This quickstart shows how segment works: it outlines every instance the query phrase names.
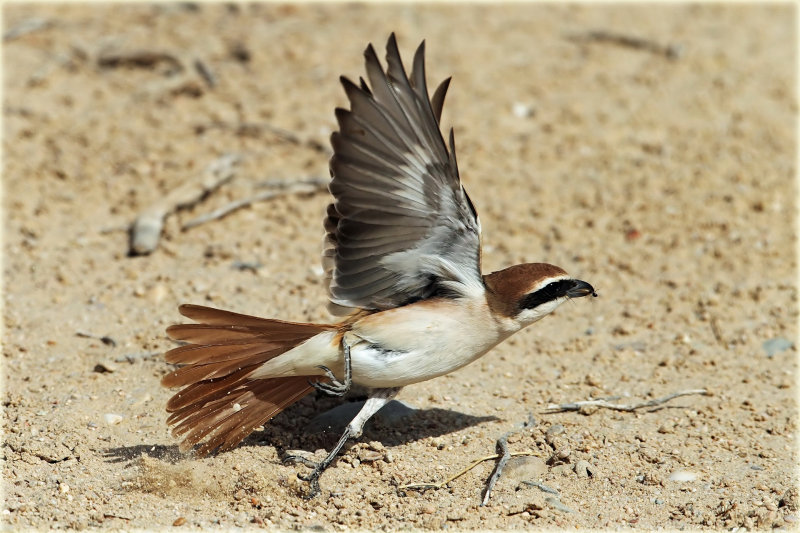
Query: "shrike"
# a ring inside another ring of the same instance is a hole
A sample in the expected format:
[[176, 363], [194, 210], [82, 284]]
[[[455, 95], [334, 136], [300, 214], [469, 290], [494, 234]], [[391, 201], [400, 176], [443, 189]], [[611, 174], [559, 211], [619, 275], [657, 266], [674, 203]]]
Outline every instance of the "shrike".
[[323, 258], [331, 310], [346, 317], [336, 324], [297, 323], [256, 317], [195, 305], [181, 305], [179, 313], [200, 323], [169, 326], [167, 333], [173, 339], [189, 343], [166, 352], [166, 362], [182, 365], [162, 378], [165, 387], [183, 387], [166, 404], [174, 435], [183, 437], [182, 451], [200, 443], [198, 454], [230, 449], [271, 418], [315, 389], [335, 396], [343, 396], [354, 382], [370, 389], [370, 396], [327, 457], [318, 464], [296, 458], [314, 469], [301, 479], [310, 483], [309, 498], [319, 493], [319, 477], [335, 458], [349, 438], [360, 437], [365, 422], [405, 386], [447, 374], [473, 362], [507, 337], [546, 316], [567, 300], [596, 293], [590, 284], [573, 278], [558, 266], [542, 263], [521, 264], [482, 276], [481, 270], [480, 223], [475, 209], [459, 179], [452, 128], [447, 144], [438, 127], [449, 79], [443, 81], [429, 99], [424, 70], [424, 42], [417, 48], [410, 76], [404, 71], [394, 34], [388, 40], [385, 72], [371, 44], [365, 51], [367, 80], [358, 85], [341, 76], [351, 109], [335, 109], [339, 128], [331, 137], [334, 154], [330, 161], [332, 202], [327, 209]]

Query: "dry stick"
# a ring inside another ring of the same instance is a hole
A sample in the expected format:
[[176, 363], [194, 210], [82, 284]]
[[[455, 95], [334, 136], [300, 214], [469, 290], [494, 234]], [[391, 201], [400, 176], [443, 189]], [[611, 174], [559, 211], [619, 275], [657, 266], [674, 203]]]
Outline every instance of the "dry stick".
[[630, 412], [644, 408], [658, 406], [678, 397], [690, 395], [708, 395], [707, 389], [697, 389], [693, 390], [680, 391], [663, 397], [648, 401], [635, 404], [616, 404], [608, 403], [607, 399], [581, 401], [572, 403], [560, 404], [551, 404], [546, 408], [546, 412], [550, 413], [570, 411], [578, 411], [584, 407], [600, 407], [620, 411]]
[[[439, 489], [444, 487], [454, 480], [470, 471], [483, 462], [495, 459], [502, 457], [500, 454], [492, 454], [478, 459], [462, 470], [445, 480], [439, 483], [419, 483], [403, 485], [398, 487], [398, 490], [412, 489], [416, 490]], [[532, 456], [537, 455], [537, 452], [529, 450], [528, 451], [516, 452], [511, 452], [508, 457], [527, 456]]]
[[3, 33], [3, 41], [8, 42], [16, 39], [28, 34], [51, 26], [51, 20], [35, 17], [26, 19], [21, 22], [16, 26], [9, 29]]
[[725, 347], [726, 344], [722, 335], [720, 331], [716, 317], [712, 316], [710, 320], [710, 326], [713, 334], [717, 342]]
[[673, 44], [664, 45], [645, 39], [611, 32], [603, 30], [597, 30], [583, 34], [571, 36], [574, 41], [590, 41], [615, 44], [620, 46], [648, 51], [656, 54], [663, 55], [670, 59], [678, 59], [682, 53], [682, 46]]
[[234, 131], [238, 135], [246, 136], [244, 135], [254, 136], [266, 132], [274, 135], [281, 140], [293, 144], [311, 149], [321, 153], [328, 153], [327, 146], [313, 139], [302, 139], [292, 132], [283, 128], [264, 122], [241, 122], [237, 123], [220, 121], [216, 121], [205, 124], [199, 124], [194, 128], [201, 130], [216, 128]]
[[497, 441], [497, 447], [500, 454], [500, 459], [497, 464], [493, 473], [487, 483], [483, 500], [480, 506], [486, 506], [488, 502], [494, 486], [500, 477], [504, 468], [511, 456], [509, 452], [507, 439], [513, 434], [523, 429], [531, 427], [536, 423], [531, 413], [528, 419], [519, 429], [510, 431], [501, 436]]
[[327, 182], [323, 183], [318, 183], [310, 181], [306, 181], [296, 182], [290, 185], [281, 185], [279, 191], [264, 191], [248, 198], [239, 199], [229, 203], [209, 213], [199, 216], [188, 221], [182, 226], [182, 230], [187, 230], [213, 220], [219, 219], [229, 214], [234, 211], [251, 205], [256, 202], [263, 201], [282, 195], [294, 193], [312, 193], [321, 189]]
[[300, 184], [312, 185], [319, 188], [324, 188], [331, 182], [330, 178], [314, 177], [310, 177], [299, 180], [291, 179], [271, 179], [255, 184], [256, 188], [263, 188], [280, 189], [289, 187], [293, 187]]
[[195, 68], [198, 73], [205, 82], [209, 89], [215, 88], [217, 84], [216, 76], [214, 74], [206, 64], [200, 59], [195, 59], [193, 64]]
[[140, 214], [134, 222], [131, 228], [131, 235], [130, 254], [135, 255], [149, 254], [157, 247], [166, 216], [180, 209], [194, 205], [235, 175], [236, 166], [241, 159], [239, 155], [233, 154], [226, 154], [211, 162], [206, 168], [199, 182], [194, 179], [185, 183], [172, 191]]
[[164, 63], [168, 65], [170, 71], [177, 72], [184, 70], [183, 62], [177, 57], [167, 52], [142, 49], [134, 49], [136, 50], [113, 51], [102, 52], [97, 58], [97, 63], [100, 68], [119, 68], [123, 67], [132, 68], [152, 68], [160, 63]]

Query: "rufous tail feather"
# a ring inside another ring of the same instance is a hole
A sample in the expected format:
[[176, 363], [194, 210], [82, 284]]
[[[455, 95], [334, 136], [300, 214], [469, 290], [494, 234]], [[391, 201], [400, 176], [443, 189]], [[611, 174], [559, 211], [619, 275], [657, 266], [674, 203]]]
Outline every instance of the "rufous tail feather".
[[166, 331], [172, 339], [191, 343], [171, 350], [165, 353], [166, 362], [184, 365], [164, 376], [161, 383], [167, 387], [183, 387], [167, 403], [168, 418], [167, 423], [174, 426], [173, 435], [183, 437], [180, 449], [185, 450], [206, 439], [196, 452], [201, 456], [217, 449], [223, 451], [234, 447], [254, 430], [313, 390], [306, 375], [253, 380], [250, 375], [265, 362], [280, 355], [322, 332], [336, 328], [336, 326], [288, 322], [266, 319], [195, 305], [182, 305], [179, 309], [182, 315], [201, 323], [170, 326]]

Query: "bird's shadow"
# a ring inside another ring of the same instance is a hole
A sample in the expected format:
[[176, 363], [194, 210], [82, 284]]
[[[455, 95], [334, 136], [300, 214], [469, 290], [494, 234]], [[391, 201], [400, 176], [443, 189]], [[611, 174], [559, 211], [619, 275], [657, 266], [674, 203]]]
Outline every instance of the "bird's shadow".
[[[476, 416], [441, 408], [416, 409], [403, 402], [392, 400], [370, 419], [365, 425], [361, 441], [376, 440], [389, 447], [397, 446], [423, 439], [443, 435], [483, 423], [500, 420], [494, 416]], [[264, 431], [255, 432], [245, 439], [240, 446], [274, 446], [279, 449], [297, 448], [314, 450], [323, 447], [330, 447], [338, 440], [347, 424], [353, 419], [364, 404], [363, 399], [340, 404], [319, 414], [310, 420], [302, 414], [307, 408], [294, 404], [265, 425]], [[180, 452], [177, 445], [140, 444], [106, 449], [103, 454], [107, 462], [114, 463], [130, 462], [138, 459], [143, 455], [173, 464], [186, 458], [188, 454]]]

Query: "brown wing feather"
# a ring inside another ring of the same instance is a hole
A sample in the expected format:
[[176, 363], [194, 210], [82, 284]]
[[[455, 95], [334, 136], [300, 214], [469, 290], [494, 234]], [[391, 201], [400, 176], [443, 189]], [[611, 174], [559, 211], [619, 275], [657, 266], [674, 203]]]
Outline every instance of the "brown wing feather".
[[168, 334], [174, 339], [194, 343], [170, 350], [165, 355], [166, 361], [185, 365], [164, 376], [161, 384], [168, 387], [180, 386], [184, 387], [167, 402], [167, 411], [171, 413], [167, 420], [175, 436], [185, 436], [180, 449], [185, 450], [207, 438], [197, 451], [202, 455], [218, 448], [222, 451], [232, 448], [258, 427], [312, 390], [305, 375], [267, 379], [251, 379], [250, 375], [265, 362], [282, 354], [321, 332], [334, 329], [338, 326], [287, 322], [260, 318], [194, 305], [184, 305], [179, 309], [183, 315], [205, 323], [176, 325], [168, 328]]
[[410, 76], [406, 74], [393, 33], [387, 42], [386, 69], [381, 63], [371, 44], [365, 52], [366, 81], [362, 79], [359, 86], [345, 78], [341, 78], [351, 109], [336, 109], [339, 130], [330, 137], [334, 152], [330, 164], [332, 179], [328, 187], [334, 198], [325, 221], [326, 236], [323, 259], [331, 311], [341, 315], [352, 309], [385, 310], [443, 293], [459, 296], [483, 287], [480, 275], [480, 224], [460, 182], [452, 133], [448, 149], [439, 124], [449, 81], [445, 80], [430, 99], [425, 78], [424, 43], [415, 52]]

